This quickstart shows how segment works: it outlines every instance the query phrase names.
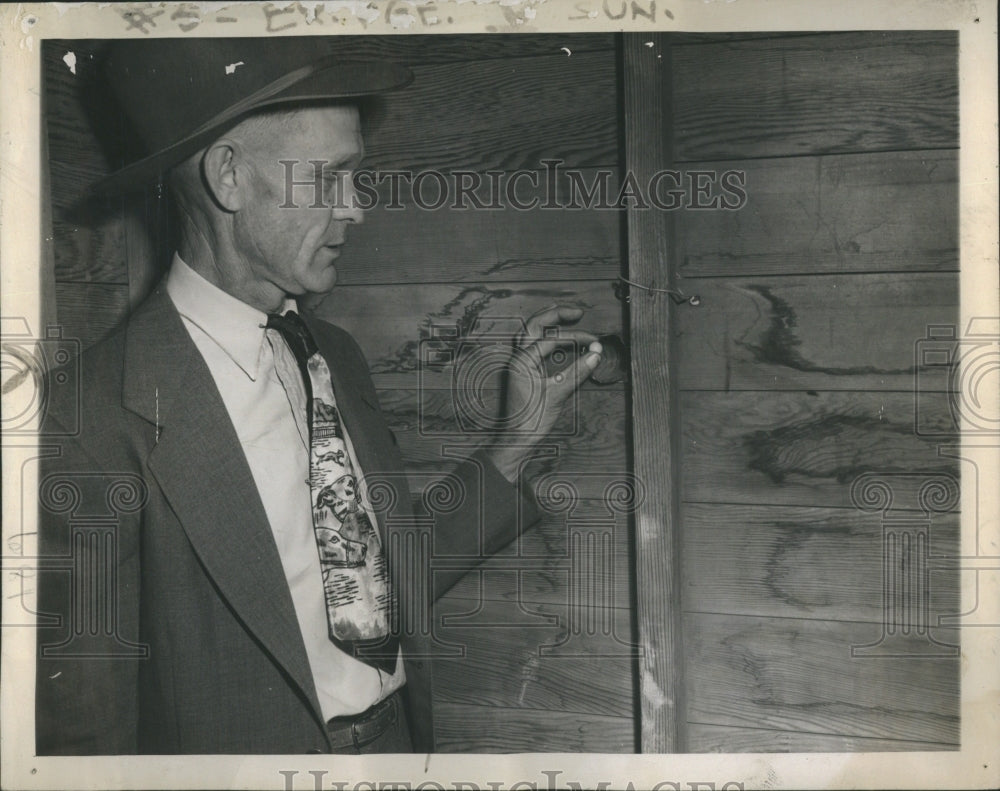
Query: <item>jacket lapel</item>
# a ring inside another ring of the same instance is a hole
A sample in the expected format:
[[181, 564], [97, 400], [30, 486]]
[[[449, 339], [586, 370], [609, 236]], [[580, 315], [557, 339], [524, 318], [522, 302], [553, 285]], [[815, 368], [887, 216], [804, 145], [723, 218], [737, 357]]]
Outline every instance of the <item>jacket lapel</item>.
[[210, 372], [162, 286], [130, 322], [126, 347], [123, 406], [156, 424], [157, 440], [147, 462], [210, 577], [245, 625], [296, 683], [310, 702], [316, 717], [323, 721], [294, 607], [264, 507], [227, 411]]

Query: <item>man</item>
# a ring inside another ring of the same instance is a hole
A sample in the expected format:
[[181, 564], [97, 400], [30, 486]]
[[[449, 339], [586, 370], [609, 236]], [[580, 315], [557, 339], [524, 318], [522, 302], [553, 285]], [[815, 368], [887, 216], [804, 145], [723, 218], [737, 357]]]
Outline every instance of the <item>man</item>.
[[[562, 341], [591, 344], [590, 352], [555, 376], [545, 377], [543, 361], [558, 342], [542, 329], [579, 319], [581, 311], [555, 306], [532, 317], [512, 350], [529, 364], [511, 366], [504, 400], [509, 431], [444, 478], [456, 500], [428, 531], [410, 513], [401, 455], [383, 418], [362, 352], [344, 330], [299, 314], [294, 299], [334, 288], [338, 258], [350, 226], [361, 222], [350, 176], [364, 155], [357, 98], [404, 86], [409, 72], [382, 64], [345, 64], [330, 59], [324, 39], [122, 41], [112, 46], [108, 71], [119, 100], [151, 154], [106, 179], [101, 189], [123, 191], [166, 173], [179, 216], [176, 251], [166, 278], [118, 331], [83, 355], [80, 403], [50, 403], [46, 431], [65, 438], [40, 483], [40, 553], [57, 567], [40, 581], [36, 737], [40, 754], [394, 752], [432, 750], [430, 605], [463, 571], [432, 567], [435, 553], [474, 560], [512, 541], [534, 512], [517, 483], [519, 467], [555, 422], [564, 401], [598, 363], [600, 347], [587, 332], [563, 330]], [[324, 201], [290, 201], [286, 163], [319, 166]], [[520, 430], [516, 416], [532, 411], [532, 431]], [[79, 417], [79, 432], [64, 431]]]

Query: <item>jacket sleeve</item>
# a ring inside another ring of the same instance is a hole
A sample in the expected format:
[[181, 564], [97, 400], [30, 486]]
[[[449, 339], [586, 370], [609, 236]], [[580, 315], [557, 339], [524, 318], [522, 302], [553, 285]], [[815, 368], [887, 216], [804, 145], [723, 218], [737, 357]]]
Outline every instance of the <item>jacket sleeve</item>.
[[451, 556], [468, 560], [458, 567], [437, 569], [433, 575], [433, 599], [438, 600], [472, 568], [497, 553], [539, 520], [541, 512], [527, 482], [521, 479], [512, 484], [497, 469], [484, 450], [479, 450], [456, 466], [450, 473], [451, 483], [458, 491], [459, 507], [436, 516], [433, 532], [433, 558], [446, 558]]
[[108, 471], [83, 449], [79, 438], [61, 436], [56, 420], [49, 420], [46, 428], [56, 436], [45, 441], [59, 452], [42, 463], [38, 492], [38, 550], [39, 562], [36, 659], [36, 753], [42, 755], [134, 754], [137, 749], [138, 701], [138, 665], [144, 649], [137, 644], [139, 599], [138, 509], [131, 508], [145, 489], [137, 475]]

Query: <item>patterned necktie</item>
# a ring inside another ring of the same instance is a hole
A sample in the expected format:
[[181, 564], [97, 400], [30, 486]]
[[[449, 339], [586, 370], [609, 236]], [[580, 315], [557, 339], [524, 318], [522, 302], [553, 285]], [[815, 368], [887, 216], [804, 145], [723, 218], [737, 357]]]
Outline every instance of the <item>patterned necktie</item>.
[[[269, 315], [266, 328], [279, 331], [293, 355], [306, 390], [313, 524], [323, 578], [329, 637], [336, 645], [355, 658], [390, 674], [395, 671], [399, 642], [390, 630], [392, 602], [386, 562], [379, 538], [363, 502], [353, 465], [348, 453], [328, 367], [306, 325], [293, 310], [282, 315]], [[279, 353], [274, 357], [279, 376], [295, 404], [295, 399], [285, 379], [295, 376]]]

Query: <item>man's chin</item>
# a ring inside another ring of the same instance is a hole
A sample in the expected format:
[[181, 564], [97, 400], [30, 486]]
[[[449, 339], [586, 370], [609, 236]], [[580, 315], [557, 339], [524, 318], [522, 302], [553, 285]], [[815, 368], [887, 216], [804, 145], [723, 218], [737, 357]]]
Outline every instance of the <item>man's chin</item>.
[[336, 285], [338, 274], [334, 262], [340, 253], [329, 255], [329, 248], [323, 248], [314, 259], [312, 267], [306, 274], [309, 279], [303, 283], [307, 292], [314, 293], [327, 293]]
[[307, 307], [314, 308], [335, 287], [337, 280], [337, 275], [335, 270], [330, 266], [330, 272], [311, 278], [308, 282], [300, 284], [300, 292], [296, 297]]

